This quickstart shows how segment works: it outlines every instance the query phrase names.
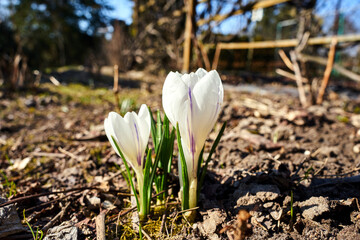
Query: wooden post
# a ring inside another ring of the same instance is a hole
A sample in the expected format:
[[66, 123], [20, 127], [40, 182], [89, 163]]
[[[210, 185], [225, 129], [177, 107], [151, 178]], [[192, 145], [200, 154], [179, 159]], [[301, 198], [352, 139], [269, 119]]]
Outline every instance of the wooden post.
[[182, 71], [185, 72], [189, 72], [190, 68], [191, 48], [191, 37], [193, 29], [193, 25], [192, 22], [194, 14], [194, 0], [186, 0], [186, 7], [187, 11], [184, 38], [184, 42], [183, 61], [183, 66]]
[[114, 82], [113, 89], [115, 100], [114, 98], [115, 102], [115, 106], [119, 113], [120, 113], [120, 105], [118, 93], [119, 91], [119, 84], [118, 69], [118, 65], [115, 64], [114, 67]]
[[212, 65], [212, 69], [215, 69], [216, 71], [217, 68], [220, 55], [221, 50], [222, 46], [221, 48], [221, 43], [218, 43], [216, 47], [215, 53]]
[[118, 66], [116, 63], [114, 66], [114, 81], [113, 90], [116, 94], [118, 91]]
[[317, 104], [321, 104], [323, 100], [323, 96], [325, 92], [333, 66], [336, 48], [337, 41], [336, 37], [334, 37], [331, 44], [328, 55], [328, 59], [326, 67], [320, 89], [319, 90], [316, 102]]

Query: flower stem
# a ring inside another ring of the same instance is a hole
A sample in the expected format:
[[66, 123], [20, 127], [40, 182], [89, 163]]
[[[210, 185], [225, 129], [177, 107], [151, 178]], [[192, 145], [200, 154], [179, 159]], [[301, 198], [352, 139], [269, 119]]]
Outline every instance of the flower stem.
[[[191, 209], [197, 207], [197, 200], [198, 194], [197, 190], [198, 184], [197, 178], [193, 178], [190, 183], [189, 192], [189, 202], [188, 204], [189, 208], [187, 209]], [[196, 211], [192, 210], [194, 211], [189, 211], [184, 214], [184, 215], [187, 219], [190, 222], [194, 222], [196, 215]]]
[[189, 194], [189, 208], [193, 208], [197, 206], [197, 189], [198, 183], [197, 178], [193, 178], [195, 179], [192, 179], [190, 183]]
[[146, 198], [146, 192], [144, 192], [144, 178], [143, 174], [136, 173], [137, 177], [138, 188], [139, 192], [139, 200], [140, 204], [139, 217], [140, 222], [145, 221], [147, 217], [149, 208], [148, 207], [148, 201]]

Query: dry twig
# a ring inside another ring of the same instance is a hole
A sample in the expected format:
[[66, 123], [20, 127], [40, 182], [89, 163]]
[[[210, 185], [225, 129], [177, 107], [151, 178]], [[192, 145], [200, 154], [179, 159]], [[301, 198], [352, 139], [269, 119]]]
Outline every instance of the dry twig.
[[290, 60], [282, 49], [281, 48], [278, 52], [279, 55], [284, 63], [290, 70], [294, 71], [294, 68], [292, 62], [291, 64], [291, 60]]
[[71, 192], [76, 191], [82, 191], [91, 189], [102, 190], [95, 187], [84, 187], [80, 188], [76, 188], [60, 191], [43, 193], [26, 196], [21, 197], [10, 200], [4, 203], [0, 204], [0, 208], [11, 204], [20, 202], [34, 198], [37, 198], [42, 196], [46, 196], [54, 194], [58, 194]]
[[297, 62], [297, 58], [295, 50], [290, 52], [291, 59], [293, 63], [296, 80], [297, 86], [298, 86], [299, 96], [300, 101], [303, 107], [307, 107], [308, 103], [306, 98], [305, 91], [304, 86], [303, 88], [302, 78], [299, 66]]
[[96, 218], [96, 232], [97, 240], [106, 240], [105, 233], [105, 214], [106, 210], [104, 210], [100, 212], [100, 213]]
[[[296, 81], [296, 76], [293, 74], [283, 70], [279, 68], [278, 68], [274, 71], [276, 71], [276, 73], [280, 75]], [[307, 83], [309, 82], [307, 78], [302, 77], [302, 81], [303, 83]]]
[[56, 216], [47, 223], [42, 229], [43, 232], [45, 232], [55, 224], [56, 222], [57, 221], [62, 219], [65, 213], [70, 205], [71, 202], [67, 202], [67, 203]]

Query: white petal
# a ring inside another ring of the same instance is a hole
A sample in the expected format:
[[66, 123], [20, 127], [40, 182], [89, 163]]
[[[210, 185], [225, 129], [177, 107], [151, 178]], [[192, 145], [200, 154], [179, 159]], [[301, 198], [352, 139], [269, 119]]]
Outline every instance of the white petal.
[[196, 176], [197, 164], [198, 159], [198, 155], [201, 150], [202, 146], [199, 147], [198, 141], [197, 132], [194, 128], [197, 124], [195, 121], [197, 120], [196, 116], [199, 115], [198, 105], [192, 90], [188, 87], [188, 98], [185, 102], [184, 110], [182, 111], [182, 115], [179, 120], [179, 125], [182, 143], [184, 150], [184, 154], [187, 162], [187, 166], [189, 175]]
[[[142, 104], [139, 111], [138, 115], [140, 130], [140, 134], [142, 137], [143, 143], [143, 147], [144, 145], [146, 149], [146, 147], [150, 134], [151, 128], [151, 119], [149, 111], [147, 105], [143, 104]], [[145, 152], [145, 149], [144, 150]]]
[[116, 142], [118, 143], [118, 141], [115, 135], [114, 130], [111, 124], [111, 123], [110, 119], [109, 121], [110, 115], [109, 113], [109, 118], [106, 118], [104, 122], [104, 127], [106, 135], [108, 139], [111, 144], [111, 145], [117, 154], [120, 156], [120, 154], [117, 149], [113, 141], [112, 136], [114, 137]]
[[[189, 179], [196, 177], [197, 171], [198, 156], [200, 152], [200, 151], [194, 153], [194, 155], [189, 147], [186, 147], [186, 143], [185, 143], [183, 138], [181, 138], [181, 140], [183, 148], [184, 155], [186, 162], [188, 174]], [[194, 158], [192, 157], [194, 156]], [[197, 159], [196, 157], [197, 155]]]
[[164, 110], [166, 114], [173, 126], [176, 126], [177, 121], [178, 122], [184, 108], [185, 101], [187, 100], [187, 87], [182, 80], [179, 73], [170, 72], [166, 78], [164, 84], [162, 92], [162, 102]]
[[137, 153], [136, 142], [135, 142], [132, 128], [130, 127], [132, 122], [133, 122], [131, 118], [131, 113], [126, 113], [124, 118], [117, 114], [112, 123], [119, 145], [120, 148], [124, 155], [124, 156], [129, 164], [134, 168], [138, 168], [137, 163], [136, 165], [137, 159]]
[[195, 73], [198, 77], [200, 79], [204, 77], [208, 72], [204, 69], [203, 68], [199, 68]]
[[136, 140], [139, 136], [139, 143], [137, 143], [138, 148], [137, 149], [138, 155], [141, 155], [140, 160], [141, 158], [141, 168], [143, 167], [144, 159], [144, 155], [149, 138], [150, 134], [150, 120], [151, 122], [149, 110], [145, 104], [143, 104], [140, 109], [138, 114], [137, 116], [134, 112], [133, 116], [135, 120], [134, 130], [135, 128]]
[[129, 123], [128, 127], [131, 131], [132, 137], [130, 141], [132, 141], [132, 145], [134, 148], [132, 149], [132, 153], [134, 157], [132, 158], [132, 162], [134, 166], [142, 168], [143, 162], [143, 155], [144, 155], [143, 151], [145, 151], [143, 144], [142, 138], [140, 132], [140, 125], [138, 117], [135, 112], [131, 112], [130, 114], [129, 112], [125, 118]]
[[193, 88], [197, 82], [198, 82], [200, 78], [194, 73], [192, 72], [188, 74], [183, 74], [181, 78], [183, 82], [184, 82], [187, 87], [193, 89]]
[[208, 135], [212, 129], [217, 119], [223, 100], [223, 88], [220, 77], [214, 69], [204, 76], [194, 87], [193, 92], [197, 106], [197, 111], [194, 112], [193, 118], [193, 128], [195, 132], [196, 138], [196, 142], [199, 147], [202, 147]]

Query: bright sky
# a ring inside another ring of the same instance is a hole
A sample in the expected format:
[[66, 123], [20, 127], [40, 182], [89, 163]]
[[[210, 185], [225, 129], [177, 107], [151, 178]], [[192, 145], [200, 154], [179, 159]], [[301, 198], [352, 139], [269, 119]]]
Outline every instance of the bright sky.
[[132, 23], [132, 15], [133, 1], [127, 0], [109, 0], [109, 4], [114, 7], [114, 10], [109, 14], [110, 16], [111, 17], [125, 21], [128, 25]]
[[[134, 4], [132, 0], [108, 0], [109, 5], [113, 6], [114, 10], [108, 12], [109, 16], [113, 18], [122, 20], [126, 22], [126, 24], [132, 24], [132, 10]], [[335, 13], [336, 5], [339, 0], [318, 0], [317, 2], [316, 11], [318, 15], [324, 18], [324, 30], [326, 30], [332, 26]], [[343, 12], [346, 16], [350, 18], [351, 22], [357, 27], [358, 31], [360, 31], [360, 24], [358, 20], [360, 13], [360, 0], [341, 0], [340, 12]], [[214, 30], [221, 33], [226, 34], [234, 34], [239, 33], [246, 23], [244, 16], [239, 15], [224, 21], [218, 26]], [[0, 0], [0, 15], [4, 15], [4, 8], [9, 2], [9, 0]], [[225, 4], [222, 8], [221, 13], [226, 13], [230, 11], [230, 5]], [[201, 6], [200, 4], [197, 9], [200, 10]]]
[[[132, 20], [132, 12], [133, 2], [130, 0], [109, 0], [109, 4], [113, 6], [115, 10], [110, 13], [110, 16], [120, 20], [124, 20], [127, 24], [131, 24]], [[235, 16], [221, 23], [215, 30], [216, 32], [220, 32], [224, 34], [235, 34], [239, 32], [243, 28], [245, 24], [247, 24], [242, 16]], [[338, 0], [318, 0], [316, 8], [318, 15], [325, 18], [325, 22], [329, 23], [329, 26], [332, 26], [333, 22], [333, 18], [335, 15], [335, 11]], [[358, 17], [360, 14], [360, 0], [341, 0], [340, 12], [342, 12], [346, 15], [349, 16], [353, 23], [359, 26]], [[221, 12], [224, 13], [230, 11], [229, 6], [224, 5], [224, 6]], [[326, 28], [326, 24], [324, 27]]]

